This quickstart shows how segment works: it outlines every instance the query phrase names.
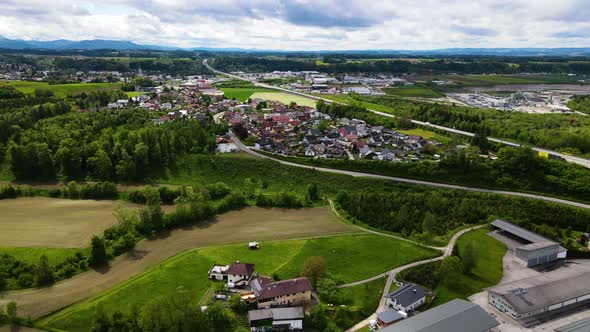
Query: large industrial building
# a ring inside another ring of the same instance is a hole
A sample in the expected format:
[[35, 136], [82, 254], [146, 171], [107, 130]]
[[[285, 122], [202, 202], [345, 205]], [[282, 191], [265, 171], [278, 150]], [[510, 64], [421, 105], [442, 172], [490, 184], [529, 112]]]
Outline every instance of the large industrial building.
[[579, 267], [570, 267], [561, 269], [497, 286], [488, 289], [488, 303], [525, 326], [532, 326], [577, 307], [590, 304], [590, 269]]
[[528, 243], [516, 248], [515, 251], [515, 257], [521, 261], [523, 265], [530, 267], [547, 263], [566, 258], [567, 250], [558, 243], [550, 240], [540, 235], [506, 221], [500, 220], [495, 220], [492, 224], [494, 227], [517, 237], [521, 240]]
[[488, 331], [500, 324], [495, 319], [478, 305], [461, 299], [456, 299], [426, 311], [382, 329], [379, 331], [386, 332], [484, 332]]

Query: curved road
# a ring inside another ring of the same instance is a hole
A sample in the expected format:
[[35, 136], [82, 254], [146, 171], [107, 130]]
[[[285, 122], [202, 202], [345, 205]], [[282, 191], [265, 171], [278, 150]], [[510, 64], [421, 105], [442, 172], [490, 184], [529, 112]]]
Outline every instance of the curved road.
[[[209, 59], [205, 59], [202, 64], [215, 73], [228, 76], [235, 79], [250, 82], [258, 86], [270, 89], [272, 89], [299, 96], [305, 97], [317, 100], [322, 100], [328, 103], [334, 103], [346, 105], [344, 103], [338, 102], [328, 99], [275, 86], [257, 82], [254, 80], [249, 80], [237, 75], [227, 73], [217, 70], [207, 63]], [[555, 151], [538, 147], [531, 147], [534, 151], [548, 153], [558, 156], [568, 161], [585, 167], [590, 168], [590, 159], [563, 154]], [[411, 119], [411, 122], [418, 125], [437, 129], [464, 136], [473, 137], [474, 133], [464, 131], [425, 122]], [[488, 137], [488, 140], [494, 142], [516, 147], [526, 146], [523, 144], [517, 143], [502, 139]], [[395, 115], [370, 109], [367, 110], [376, 114], [388, 117], [395, 118]]]
[[395, 277], [399, 273], [405, 270], [413, 267], [438, 261], [450, 256], [455, 245], [460, 236], [466, 233], [486, 226], [487, 225], [480, 225], [462, 230], [453, 235], [449, 243], [444, 249], [443, 255], [438, 257], [411, 263], [396, 268], [384, 274], [360, 281], [340, 286], [341, 287], [348, 287], [361, 284], [381, 278], [385, 276], [388, 276], [378, 307], [375, 313], [346, 331], [349, 332], [356, 331], [371, 323], [369, 322], [376, 319], [376, 314], [383, 311], [387, 308], [387, 301], [385, 296], [388, 295], [392, 284], [396, 281]]
[[348, 175], [356, 177], [365, 177], [404, 183], [451, 189], [496, 194], [535, 199], [577, 207], [586, 209], [590, 209], [590, 204], [587, 204], [563, 199], [540, 195], [525, 193], [500, 190], [489, 189], [449, 184], [433, 182], [403, 178], [366, 173], [319, 167], [315, 167], [281, 160], [264, 155], [246, 146], [230, 131], [229, 134], [238, 148], [243, 151], [257, 157], [269, 159], [289, 166], [304, 168], [325, 172]]

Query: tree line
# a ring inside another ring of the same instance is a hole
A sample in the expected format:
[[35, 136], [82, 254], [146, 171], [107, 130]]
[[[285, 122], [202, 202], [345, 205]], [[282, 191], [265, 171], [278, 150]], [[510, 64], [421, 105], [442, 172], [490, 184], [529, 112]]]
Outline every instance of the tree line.
[[[433, 236], [446, 234], [450, 230], [466, 224], [478, 224], [493, 218], [505, 219], [528, 229], [535, 230], [541, 226], [556, 230], [569, 228], [584, 232], [590, 229], [590, 211], [583, 209], [537, 200], [479, 193], [418, 188], [399, 189], [391, 193], [366, 190], [354, 192], [342, 191], [337, 194], [336, 201], [340, 208], [355, 221], [377, 228], [416, 238], [417, 240], [429, 242]], [[563, 243], [571, 249], [575, 249], [568, 242], [568, 236], [565, 232], [556, 231], [545, 234], [552, 239]]]

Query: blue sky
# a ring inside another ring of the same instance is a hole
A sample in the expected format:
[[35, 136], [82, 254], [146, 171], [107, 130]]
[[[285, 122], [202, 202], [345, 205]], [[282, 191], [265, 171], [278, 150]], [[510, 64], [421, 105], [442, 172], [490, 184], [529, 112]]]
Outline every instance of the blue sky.
[[8, 38], [45, 40], [62, 39], [106, 39], [129, 40], [139, 43], [186, 47], [232, 47], [293, 50], [392, 49], [428, 49], [461, 47], [590, 47], [590, 0], [398, 0], [383, 1], [367, 0], [176, 0], [103, 0], [99, 1], [43, 0], [0, 0], [0, 35]]

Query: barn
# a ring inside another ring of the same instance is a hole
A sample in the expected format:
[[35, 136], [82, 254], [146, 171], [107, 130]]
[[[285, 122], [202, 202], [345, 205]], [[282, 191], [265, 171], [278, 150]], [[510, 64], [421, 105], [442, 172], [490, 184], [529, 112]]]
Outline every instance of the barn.
[[528, 267], [531, 267], [544, 264], [565, 258], [567, 254], [567, 250], [558, 243], [550, 240], [540, 235], [506, 221], [500, 220], [499, 219], [492, 222], [492, 226], [517, 238], [521, 241], [525, 243], [515, 249], [515, 257], [520, 260], [522, 264]]

